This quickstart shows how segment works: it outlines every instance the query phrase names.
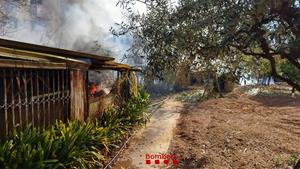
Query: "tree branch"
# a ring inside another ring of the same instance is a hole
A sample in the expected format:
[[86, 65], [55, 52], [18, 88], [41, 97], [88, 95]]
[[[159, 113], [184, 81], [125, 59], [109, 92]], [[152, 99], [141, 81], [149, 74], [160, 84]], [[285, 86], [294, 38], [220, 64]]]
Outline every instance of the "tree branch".
[[265, 38], [261, 35], [260, 37], [260, 41], [261, 45], [260, 43], [262, 49], [265, 54], [265, 58], [269, 60], [271, 67], [271, 73], [274, 77], [279, 79], [287, 83], [291, 86], [293, 87], [300, 92], [300, 85], [296, 83], [290, 79], [284, 77], [279, 75], [277, 72], [276, 67], [276, 62], [272, 55], [271, 56], [270, 50]]

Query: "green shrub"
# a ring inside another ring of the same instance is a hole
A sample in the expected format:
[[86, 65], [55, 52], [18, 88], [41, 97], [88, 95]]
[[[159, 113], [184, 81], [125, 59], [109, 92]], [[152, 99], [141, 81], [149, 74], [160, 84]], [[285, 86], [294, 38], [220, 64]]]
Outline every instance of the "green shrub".
[[136, 124], [140, 125], [144, 124], [149, 120], [149, 116], [147, 112], [147, 107], [149, 103], [149, 100], [150, 96], [146, 91], [144, 88], [140, 88], [138, 94], [137, 92], [137, 96], [130, 99], [124, 106], [121, 110], [121, 111], [125, 116], [129, 117], [130, 124]]
[[88, 168], [101, 167], [104, 158], [101, 154], [102, 149], [108, 146], [107, 132], [106, 129], [99, 127], [94, 123], [89, 122], [81, 124], [80, 122], [76, 121], [65, 124], [61, 122], [57, 122], [57, 124], [49, 129], [41, 131], [38, 131], [31, 126], [21, 132], [14, 132], [13, 136], [7, 141], [0, 145], [0, 168], [10, 168], [14, 169], [21, 168]]
[[149, 119], [149, 115], [147, 112], [147, 108], [149, 101], [150, 95], [143, 89], [145, 88], [139, 88], [139, 91], [136, 96], [133, 97], [125, 104], [119, 109], [113, 107], [107, 110], [103, 115], [101, 121], [101, 126], [108, 128], [109, 128], [109, 137], [111, 142], [115, 142], [116, 141], [121, 137], [127, 134], [130, 129], [134, 126], [140, 125], [144, 125]]

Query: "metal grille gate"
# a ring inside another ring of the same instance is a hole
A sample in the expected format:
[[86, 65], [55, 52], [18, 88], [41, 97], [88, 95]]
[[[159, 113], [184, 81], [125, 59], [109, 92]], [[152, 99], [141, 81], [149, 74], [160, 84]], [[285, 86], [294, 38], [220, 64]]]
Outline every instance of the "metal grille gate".
[[27, 69], [10, 69], [0, 69], [0, 137], [6, 136], [15, 128], [23, 130], [28, 124], [30, 124], [39, 129], [45, 128], [54, 124], [56, 120], [66, 121], [69, 117], [70, 109], [70, 74], [69, 70], [49, 70]]

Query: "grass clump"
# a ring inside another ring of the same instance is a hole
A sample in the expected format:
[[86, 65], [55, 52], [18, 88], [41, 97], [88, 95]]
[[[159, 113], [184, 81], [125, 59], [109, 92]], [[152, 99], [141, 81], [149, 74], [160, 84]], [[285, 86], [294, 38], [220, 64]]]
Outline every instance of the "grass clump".
[[179, 94], [175, 97], [176, 100], [189, 103], [195, 103], [199, 102], [203, 100], [205, 100], [205, 96], [203, 96], [203, 92], [205, 91], [201, 90], [191, 90], [189, 91], [185, 91]]

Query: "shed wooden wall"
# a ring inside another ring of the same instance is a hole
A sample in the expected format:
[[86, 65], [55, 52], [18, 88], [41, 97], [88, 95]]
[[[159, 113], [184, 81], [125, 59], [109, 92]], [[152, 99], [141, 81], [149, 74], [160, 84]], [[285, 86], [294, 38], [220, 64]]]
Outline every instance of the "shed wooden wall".
[[71, 116], [70, 114], [71, 120], [75, 120], [84, 121], [85, 119], [85, 112], [87, 112], [87, 104], [86, 87], [86, 83], [85, 70], [75, 70], [75, 69], [70, 71], [70, 75], [71, 95]]

